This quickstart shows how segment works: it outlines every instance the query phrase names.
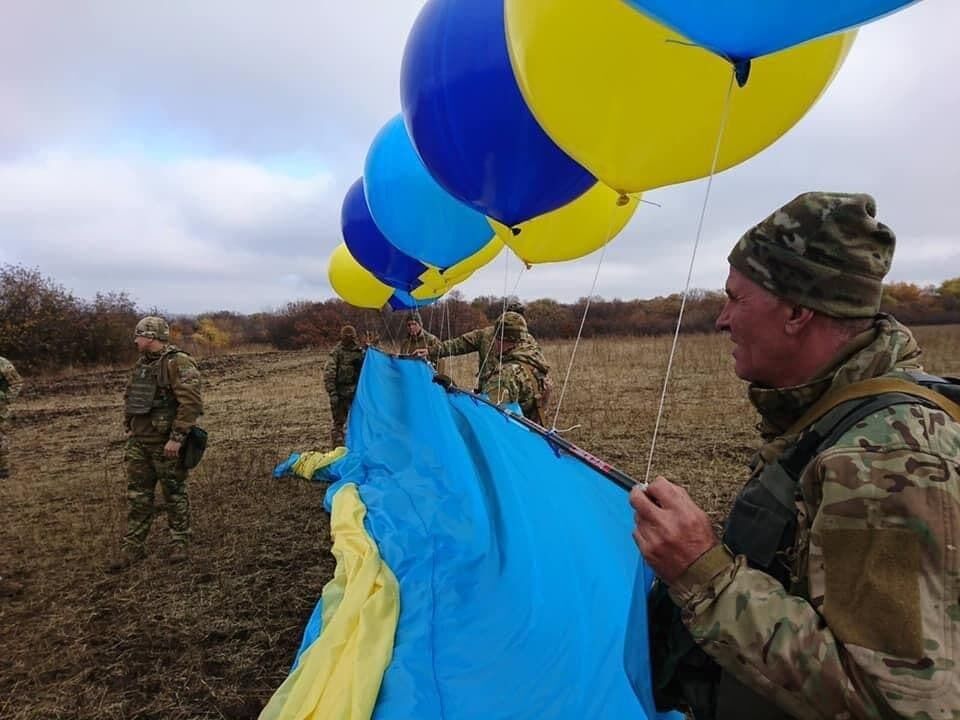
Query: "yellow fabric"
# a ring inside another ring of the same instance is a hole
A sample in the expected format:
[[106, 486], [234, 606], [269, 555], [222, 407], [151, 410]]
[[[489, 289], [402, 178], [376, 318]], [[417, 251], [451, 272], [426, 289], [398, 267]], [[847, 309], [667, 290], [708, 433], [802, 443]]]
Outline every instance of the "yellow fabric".
[[347, 454], [347, 447], [340, 446], [329, 452], [312, 451], [304, 452], [293, 465], [290, 470], [297, 476], [309, 480], [313, 479], [314, 475], [318, 470], [331, 464], [339, 460]]
[[527, 264], [573, 260], [593, 252], [607, 243], [623, 229], [637, 208], [639, 196], [623, 196], [602, 183], [597, 183], [582, 195], [559, 209], [549, 212], [518, 225], [519, 233], [514, 234], [513, 229], [489, 218], [489, 221], [506, 244]]
[[477, 252], [454, 265], [442, 272], [436, 267], [428, 266], [428, 270], [420, 275], [421, 286], [413, 290], [411, 294], [416, 300], [427, 300], [447, 292], [455, 286], [469, 278], [472, 273], [492, 261], [500, 252], [503, 248], [504, 243], [495, 233], [489, 242]]
[[[505, 0], [505, 15], [510, 56], [515, 75], [528, 106], [550, 138], [600, 180], [621, 193], [637, 192], [702, 177], [709, 173], [732, 72], [731, 64], [707, 50], [690, 46], [689, 41], [640, 13], [623, 0]], [[716, 169], [727, 169], [758, 153], [790, 129], [805, 114], [835, 76], [854, 39], [853, 31], [820, 39], [754, 60], [746, 87], [733, 87], [729, 117]]]
[[380, 556], [376, 545], [365, 531], [363, 522], [366, 510], [355, 485], [347, 484], [334, 496], [331, 521], [334, 554], [337, 564], [334, 577], [323, 589], [323, 626], [319, 637], [303, 654], [297, 667], [275, 693], [260, 715], [260, 720], [367, 720], [371, 717], [379, 691], [383, 674], [391, 659], [399, 611], [399, 587], [395, 576]]

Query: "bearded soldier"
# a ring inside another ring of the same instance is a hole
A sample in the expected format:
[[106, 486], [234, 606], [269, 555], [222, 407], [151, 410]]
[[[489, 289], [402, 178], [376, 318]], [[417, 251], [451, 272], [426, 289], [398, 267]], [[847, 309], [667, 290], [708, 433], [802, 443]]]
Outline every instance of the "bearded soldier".
[[191, 356], [168, 342], [170, 330], [167, 322], [161, 317], [149, 316], [140, 320], [136, 327], [134, 341], [140, 354], [124, 396], [127, 439], [124, 457], [127, 473], [129, 508], [127, 526], [120, 557], [111, 564], [111, 569], [121, 569], [145, 557], [145, 543], [155, 511], [155, 489], [159, 482], [165, 498], [165, 509], [174, 546], [169, 558], [174, 563], [188, 559], [188, 546], [190, 538], [190, 514], [187, 490], [187, 471], [180, 457], [182, 443], [203, 412], [200, 372]]
[[15, 401], [21, 390], [23, 383], [21, 377], [11, 362], [4, 357], [0, 357], [0, 479], [8, 478], [9, 474], [8, 442], [7, 437], [10, 411], [9, 406]]
[[364, 357], [365, 348], [359, 344], [355, 328], [351, 325], [344, 325], [341, 330], [340, 340], [331, 351], [324, 370], [324, 384], [329, 397], [332, 418], [331, 439], [332, 448], [343, 445], [345, 438], [345, 426], [350, 408], [355, 395]]
[[736, 375], [749, 382], [749, 397], [761, 415], [762, 446], [751, 464], [752, 474], [733, 504], [721, 539], [715, 536], [710, 520], [682, 488], [662, 478], [630, 494], [636, 517], [635, 541], [660, 580], [651, 594], [650, 619], [654, 687], [660, 708], [686, 706], [698, 720], [790, 718], [955, 720], [960, 710], [960, 407], [950, 399], [958, 386], [921, 372], [919, 347], [909, 329], [879, 310], [883, 279], [891, 264], [895, 242], [893, 230], [876, 219], [876, 204], [868, 194], [804, 193], [746, 232], [731, 252], [726, 301], [716, 326], [731, 336]]

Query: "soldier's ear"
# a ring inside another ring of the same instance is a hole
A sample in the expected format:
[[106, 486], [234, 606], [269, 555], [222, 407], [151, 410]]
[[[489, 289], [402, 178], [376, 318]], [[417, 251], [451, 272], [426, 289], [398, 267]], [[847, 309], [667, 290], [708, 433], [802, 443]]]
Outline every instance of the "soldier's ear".
[[784, 327], [785, 333], [790, 336], [796, 336], [801, 334], [808, 326], [815, 316], [815, 311], [800, 305], [792, 305]]

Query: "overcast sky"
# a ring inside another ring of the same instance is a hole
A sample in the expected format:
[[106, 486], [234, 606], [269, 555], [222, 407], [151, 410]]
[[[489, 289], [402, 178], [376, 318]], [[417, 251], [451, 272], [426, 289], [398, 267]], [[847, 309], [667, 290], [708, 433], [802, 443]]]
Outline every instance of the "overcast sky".
[[[7, 5], [0, 29], [0, 262], [36, 267], [83, 298], [101, 291], [126, 291], [140, 306], [190, 313], [222, 309], [250, 312], [278, 307], [292, 300], [332, 297], [325, 270], [328, 255], [340, 241], [339, 208], [346, 189], [361, 173], [366, 150], [379, 127], [399, 110], [399, 71], [404, 43], [422, 0], [287, 0], [270, 3], [174, 0], [163, 2], [35, 0]], [[898, 233], [898, 248], [890, 278], [927, 284], [960, 275], [960, 168], [960, 45], [956, 42], [960, 5], [956, 0], [927, 0], [863, 29], [838, 77], [812, 111], [777, 144], [715, 180], [693, 285], [719, 289], [726, 275], [726, 253], [743, 230], [798, 193], [810, 189], [871, 192], [877, 198], [880, 218]], [[648, 193], [661, 207], [644, 206], [608, 249], [596, 293], [606, 297], [646, 297], [678, 291], [685, 281], [705, 180]], [[504, 254], [461, 287], [468, 296], [503, 293], [505, 283], [523, 298], [550, 297], [569, 300], [588, 294], [599, 256], [524, 271]]]

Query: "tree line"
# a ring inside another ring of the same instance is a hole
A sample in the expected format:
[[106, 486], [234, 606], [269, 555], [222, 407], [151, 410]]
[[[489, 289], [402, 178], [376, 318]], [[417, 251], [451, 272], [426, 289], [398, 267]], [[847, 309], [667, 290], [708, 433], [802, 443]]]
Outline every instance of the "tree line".
[[[200, 356], [250, 345], [268, 345], [281, 350], [330, 347], [337, 340], [343, 324], [353, 324], [362, 335], [371, 334], [387, 347], [403, 338], [406, 312], [362, 310], [337, 300], [291, 302], [273, 311], [247, 315], [229, 311], [172, 316], [157, 307], [141, 308], [126, 293], [100, 292], [91, 300], [83, 300], [38, 270], [17, 265], [1, 265], [0, 270], [0, 353], [28, 373], [88, 366], [131, 363], [137, 358], [131, 335], [138, 318], [148, 314], [163, 314], [171, 323], [171, 341]], [[585, 337], [658, 335], [674, 332], [682, 298], [679, 293], [650, 299], [610, 300], [596, 297], [565, 303], [543, 298], [526, 303], [525, 313], [531, 332], [543, 340], [575, 337], [588, 302], [589, 311], [583, 331]], [[884, 285], [882, 309], [911, 325], [960, 323], [960, 276], [931, 287], [901, 282]], [[437, 303], [419, 310], [425, 329], [441, 337], [451, 337], [491, 323], [502, 311], [506, 300], [501, 296], [482, 296], [468, 301], [456, 290]], [[724, 302], [723, 291], [695, 290], [687, 294], [682, 332], [710, 332]]]

